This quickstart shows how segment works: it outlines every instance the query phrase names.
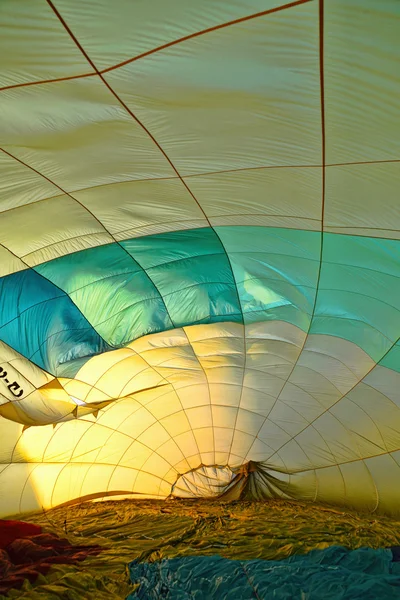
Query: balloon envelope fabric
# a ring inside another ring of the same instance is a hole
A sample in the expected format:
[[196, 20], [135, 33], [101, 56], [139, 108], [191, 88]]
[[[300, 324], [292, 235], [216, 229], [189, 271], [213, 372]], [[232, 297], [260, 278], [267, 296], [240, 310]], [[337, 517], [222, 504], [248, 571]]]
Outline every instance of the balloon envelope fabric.
[[375, 550], [366, 547], [351, 551], [332, 545], [329, 549], [313, 551], [306, 555], [296, 555], [280, 561], [253, 560], [249, 561], [231, 560], [219, 556], [203, 557], [181, 557], [149, 563], [132, 562], [129, 567], [132, 583], [139, 586], [129, 595], [127, 600], [143, 599], [148, 600], [163, 598], [167, 600], [204, 599], [233, 600], [237, 598], [248, 600], [256, 598], [274, 598], [285, 600], [308, 598], [317, 600], [323, 598], [327, 600], [363, 599], [372, 600], [379, 598], [390, 600], [398, 596], [400, 585], [400, 564], [392, 561], [392, 553], [389, 549]]
[[288, 3], [272, 0], [129, 2], [50, 0], [42, 2], [1, 2], [0, 151], [0, 484], [0, 516], [104, 497], [207, 497], [265, 499], [273, 497], [331, 503], [398, 516], [400, 509], [400, 297], [399, 120], [397, 111], [400, 10], [397, 0], [299, 0]]

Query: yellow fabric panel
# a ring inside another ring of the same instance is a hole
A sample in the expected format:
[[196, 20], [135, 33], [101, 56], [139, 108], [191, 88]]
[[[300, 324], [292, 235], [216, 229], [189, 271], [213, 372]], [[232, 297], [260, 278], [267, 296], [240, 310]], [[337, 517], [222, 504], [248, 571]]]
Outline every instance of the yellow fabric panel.
[[[33, 423], [60, 418], [55, 411], [57, 396], [65, 394], [70, 407], [66, 422], [23, 430], [22, 425], [0, 418], [0, 430], [7, 430], [9, 442], [1, 451], [2, 463], [24, 465], [27, 460], [35, 464], [56, 465], [62, 469], [47, 471], [43, 481], [54, 482], [54, 495], [42, 490], [42, 467], [35, 469], [26, 481], [26, 492], [14, 486], [13, 490], [25, 507], [40, 503], [49, 506], [88, 494], [117, 491], [154, 495], [169, 495], [172, 484], [178, 476], [203, 464], [225, 464], [236, 467], [250, 460], [266, 462], [271, 468], [283, 469], [293, 477], [299, 497], [309, 498], [315, 491], [315, 481], [307, 475], [308, 471], [323, 471], [317, 499], [326, 499], [330, 485], [336, 484], [338, 466], [350, 466], [398, 450], [398, 424], [400, 417], [398, 401], [399, 374], [374, 364], [362, 350], [350, 342], [329, 336], [312, 335], [307, 340], [304, 353], [295, 366], [295, 362], [305, 335], [293, 325], [277, 322], [254, 324], [244, 328], [241, 324], [202, 325], [151, 335], [131, 343], [130, 347], [96, 356], [88, 361], [74, 379], [49, 380], [49, 376], [3, 347], [4, 357], [19, 367], [34, 389], [27, 401], [20, 400], [21, 408]], [[349, 495], [339, 490], [335, 500], [369, 507], [375, 498], [358, 496], [353, 484]], [[380, 484], [383, 510], [394, 504], [384, 479]], [[105, 406], [87, 405], [90, 395], [97, 399], [100, 393], [110, 399]], [[121, 486], [120, 467], [134, 472], [128, 486]], [[271, 375], [271, 368], [288, 368], [294, 369], [287, 384], [287, 375]], [[72, 408], [94, 413], [75, 419]], [[40, 406], [31, 404], [29, 398], [41, 392]], [[79, 398], [87, 404], [76, 405], [73, 398]]]

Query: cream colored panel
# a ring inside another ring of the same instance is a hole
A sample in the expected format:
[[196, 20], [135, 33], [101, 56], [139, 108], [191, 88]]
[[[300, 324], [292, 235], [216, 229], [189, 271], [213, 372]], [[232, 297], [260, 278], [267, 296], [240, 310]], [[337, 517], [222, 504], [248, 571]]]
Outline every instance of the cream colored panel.
[[321, 414], [322, 410], [321, 405], [317, 398], [314, 397], [300, 387], [287, 382], [278, 397], [288, 406], [292, 407], [302, 415], [307, 422], [311, 422], [317, 418]]
[[288, 404], [278, 400], [275, 403], [268, 417], [269, 420], [271, 421], [291, 436], [294, 436], [299, 431], [307, 427], [308, 423], [306, 419], [303, 416], [295, 403], [293, 403], [293, 408]]
[[214, 383], [210, 383], [209, 386], [211, 398], [212, 403], [222, 406], [238, 407], [240, 403], [241, 393], [241, 386], [236, 384], [234, 385], [223, 383], [218, 384]]
[[[176, 443], [172, 438], [158, 448], [158, 454], [161, 456], [168, 457], [168, 461], [174, 466], [179, 462], [184, 461], [184, 456], [180, 450]], [[189, 470], [190, 466], [186, 463], [185, 468], [184, 466], [183, 471]]]
[[318, 3], [311, 2], [299, 6], [192, 39], [105, 74], [107, 81], [151, 132], [169, 156], [182, 176], [231, 169], [278, 165], [321, 165], [321, 129], [319, 80]]
[[154, 0], [150, 3], [144, 2], [132, 2], [128, 0], [114, 0], [111, 11], [108, 0], [87, 0], [83, 3], [78, 0], [57, 0], [57, 7], [81, 42], [98, 68], [103, 69], [184, 37], [221, 24], [256, 13], [273, 9], [286, 3], [281, 0], [230, 0], [229, 4], [221, 0], [203, 0], [200, 6], [196, 0], [177, 0], [167, 3], [162, 0]]
[[[48, 445], [52, 437], [54, 430], [52, 424], [38, 428], [39, 427], [29, 427], [26, 429], [21, 431], [18, 437], [15, 441], [15, 445], [12, 453], [11, 460], [14, 463], [25, 463], [28, 457], [31, 463], [42, 462]], [[10, 426], [10, 422], [6, 420], [6, 423]], [[29, 452], [27, 455], [27, 448], [29, 448]], [[7, 433], [7, 429], [5, 431], [5, 436]], [[11, 431], [8, 432], [10, 436]]]
[[159, 454], [153, 453], [143, 466], [143, 471], [156, 474], [160, 478], [172, 485], [176, 478], [177, 472], [171, 471], [171, 464], [167, 461]]
[[389, 453], [378, 457], [370, 458], [365, 461], [366, 465], [371, 473], [376, 488], [379, 501], [377, 506], [380, 512], [384, 512], [390, 515], [396, 515], [399, 511], [399, 501], [400, 497], [398, 485], [393, 485], [400, 480], [400, 466]]
[[271, 339], [259, 339], [261, 338], [252, 339], [246, 338], [246, 368], [267, 372], [271, 370], [274, 375], [286, 379], [290, 374], [299, 352], [297, 347], [289, 343]]
[[236, 408], [231, 407], [227, 406], [220, 406], [212, 405], [211, 409], [212, 411], [212, 418], [214, 427], [219, 427], [231, 429], [235, 429], [235, 427], [237, 416], [237, 412]]
[[82, 79], [9, 90], [1, 93], [0, 130], [3, 148], [31, 166], [68, 192], [99, 185], [137, 179], [176, 176], [168, 162], [148, 135], [123, 107], [97, 76]]
[[241, 408], [248, 412], [255, 413], [263, 417], [267, 417], [276, 399], [271, 395], [267, 394], [263, 391], [251, 389], [246, 387], [242, 389], [242, 392], [240, 404]]
[[209, 222], [203, 218], [203, 219], [168, 222], [162, 222], [150, 225], [139, 227], [133, 227], [120, 233], [114, 234], [115, 240], [120, 241], [132, 238], [158, 234], [168, 232], [195, 229], [201, 228], [209, 226]]
[[183, 328], [188, 340], [193, 344], [208, 340], [211, 344], [215, 343], [215, 340], [219, 338], [238, 338], [243, 340], [243, 326], [237, 323], [221, 322], [223, 323], [217, 323], [205, 325], [196, 325]]
[[194, 407], [201, 406], [205, 404], [210, 402], [210, 388], [208, 384], [197, 385], [194, 389], [193, 385], [186, 385], [186, 387], [180, 387], [179, 392], [179, 397], [181, 404], [184, 409], [188, 409]]
[[[309, 373], [310, 377], [314, 376], [314, 372], [320, 374], [326, 381], [331, 383], [341, 394], [345, 393], [359, 382], [359, 377], [341, 360], [318, 351], [317, 348], [313, 351], [309, 351], [306, 345], [297, 364], [305, 368], [306, 372]], [[319, 378], [321, 384], [325, 383]]]
[[[386, 442], [381, 429], [381, 422], [390, 423], [395, 416], [400, 420], [400, 411], [390, 410], [390, 404], [387, 400], [386, 404], [383, 398], [379, 398], [377, 393], [370, 401], [365, 397], [366, 386], [360, 385], [360, 390], [355, 390], [329, 410], [354, 437], [354, 444], [358, 448], [360, 455], [365, 457], [372, 454], [387, 452], [390, 448], [387, 447]], [[397, 411], [397, 415], [392, 414]]]
[[[400, 94], [398, 37], [400, 28], [400, 20], [397, 0], [383, 0], [379, 3], [372, 0], [336, 0], [325, 3], [324, 21], [325, 25], [324, 64], [326, 149], [326, 162], [331, 163], [399, 159], [400, 123], [398, 116], [398, 99]], [[348, 196], [349, 204], [358, 200], [353, 196]]]
[[355, 235], [369, 237], [374, 237], [388, 239], [400, 240], [400, 232], [397, 230], [380, 229], [376, 229], [372, 230], [367, 228], [356, 228], [358, 229], [350, 228], [348, 232], [344, 228], [327, 226], [323, 229], [328, 233], [335, 233], [343, 235]]
[[400, 373], [384, 367], [378, 364], [367, 374], [364, 380], [364, 383], [373, 388], [374, 388], [383, 394], [393, 402], [400, 408], [400, 397], [399, 393], [400, 385]]
[[312, 219], [295, 217], [277, 216], [267, 216], [257, 214], [253, 215], [226, 215], [219, 217], [210, 217], [209, 221], [212, 227], [229, 226], [247, 226], [268, 227], [292, 229], [298, 229], [314, 231], [321, 231], [321, 221]]
[[[0, 496], [0, 510], [2, 515], [7, 516], [17, 515], [20, 511], [20, 499], [29, 478], [30, 474], [36, 465], [26, 463], [22, 464], [15, 464], [7, 465], [7, 468], [3, 469], [0, 475], [1, 479], [1, 486], [3, 490], [8, 490], [7, 494], [2, 493]], [[34, 510], [38, 508], [38, 502], [33, 497], [28, 510]]]
[[[119, 431], [121, 431], [127, 434], [133, 439], [139, 438], [139, 436], [156, 422], [156, 418], [151, 414], [147, 408], [141, 407], [133, 413], [133, 410], [136, 404], [137, 403], [132, 403], [132, 415], [124, 420], [119, 427]], [[129, 400], [126, 401], [128, 404]]]
[[[235, 416], [235, 431], [237, 431], [256, 437], [260, 428], [261, 415], [258, 413], [249, 411], [240, 407]], [[241, 402], [241, 407], [243, 407], [243, 402]]]
[[[112, 369], [115, 365], [132, 356], [132, 350], [128, 347], [101, 354], [93, 357], [80, 368], [79, 373], [75, 378], [94, 386], [98, 380], [110, 369]], [[139, 357], [138, 361], [142, 361]]]
[[321, 410], [329, 408], [333, 403], [339, 400], [342, 394], [340, 390], [327, 378], [322, 374], [317, 371], [301, 365], [302, 354], [299, 359], [298, 363], [294, 369], [289, 381], [304, 390], [317, 400], [321, 406]]
[[118, 239], [129, 238], [134, 230], [138, 235], [143, 229], [148, 236], [148, 227], [158, 223], [161, 228], [173, 223], [175, 229], [180, 229], [180, 222], [190, 222], [196, 219], [197, 227], [203, 227], [208, 225], [201, 210], [180, 180], [176, 178], [145, 181], [136, 181], [105, 185], [74, 193], [74, 197], [90, 210], [103, 224], [111, 234], [118, 235]]
[[99, 233], [88, 234], [70, 239], [65, 241], [61, 241], [54, 245], [50, 245], [40, 250], [34, 252], [23, 257], [25, 262], [30, 266], [33, 267], [56, 258], [86, 249], [111, 243], [114, 241], [108, 233], [104, 232], [97, 232]]
[[392, 401], [386, 395], [361, 382], [357, 387], [348, 394], [349, 399], [364, 411], [365, 415], [361, 423], [355, 421], [353, 424], [353, 430], [359, 431], [363, 422], [369, 417], [374, 422], [375, 426], [379, 433], [375, 429], [375, 434], [370, 439], [375, 442], [375, 446], [367, 455], [379, 454], [383, 452], [397, 450], [400, 446], [400, 417], [399, 394], [397, 387], [397, 404]]
[[54, 185], [41, 176], [20, 163], [3, 152], [0, 152], [0, 213], [27, 204], [37, 202], [43, 199], [60, 195], [60, 190]]
[[176, 444], [185, 457], [187, 461], [190, 465], [192, 469], [200, 464], [200, 460], [199, 449], [192, 431], [187, 431], [174, 436]]
[[[319, 354], [334, 358], [338, 361], [342, 363], [347, 373], [347, 369], [354, 373], [357, 379], [361, 379], [375, 364], [369, 355], [360, 348], [351, 342], [343, 339], [327, 335], [316, 335], [310, 334], [307, 338], [305, 349], [307, 352], [312, 352], [315, 357]], [[341, 375], [343, 367], [340, 364], [336, 364], [334, 371], [336, 377], [336, 372], [338, 368]], [[330, 365], [334, 364], [329, 362]]]
[[400, 214], [398, 190], [400, 186], [400, 163], [355, 165], [332, 167], [326, 170], [326, 196], [325, 225], [328, 231], [332, 228], [335, 232], [359, 235], [359, 228], [363, 229], [363, 234], [372, 237], [381, 237], [381, 231], [387, 231], [385, 237], [398, 237], [400, 233]]
[[261, 426], [260, 430], [257, 435], [260, 440], [265, 442], [269, 446], [274, 449], [278, 449], [284, 445], [291, 440], [292, 436], [279, 426], [275, 423], [267, 419]]
[[[57, 248], [65, 240], [84, 238], [93, 234], [105, 233], [103, 227], [82, 207], [72, 199], [67, 196], [62, 196], [11, 210], [2, 215], [0, 221], [0, 237], [11, 251], [21, 257], [29, 257], [29, 263], [34, 262], [35, 253], [46, 247], [49, 254], [47, 260], [58, 255]], [[65, 246], [61, 249], [61, 255], [69, 252]], [[113, 240], [106, 234], [108, 243]], [[82, 241], [82, 247], [86, 247], [86, 241]]]
[[188, 341], [187, 337], [183, 329], [180, 328], [155, 334], [149, 336], [145, 336], [132, 342], [132, 343], [127, 346], [135, 351], [146, 356], [145, 353], [150, 350], [154, 351], [154, 356], [158, 356], [156, 352], [158, 348], [169, 348], [171, 351], [176, 352], [176, 347], [181, 346], [186, 346]]
[[[294, 439], [290, 439], [279, 451], [268, 459], [268, 464], [274, 468], [275, 466], [280, 467], [284, 466], [284, 471], [288, 470], [290, 472], [299, 472], [313, 470], [317, 464], [321, 462], [321, 456], [320, 449], [316, 447], [321, 446], [321, 440], [319, 435], [314, 430], [314, 444], [311, 444], [307, 450], [312, 450], [312, 445], [318, 452], [316, 457], [313, 456], [301, 446]], [[331, 454], [328, 450], [325, 450], [324, 455], [325, 462], [333, 462]], [[317, 458], [318, 462], [313, 459]], [[329, 460], [326, 460], [327, 456]]]
[[229, 216], [239, 216], [237, 220], [240, 225], [249, 224], [247, 221], [243, 222], [242, 217], [256, 216], [255, 223], [260, 226], [262, 217], [294, 217], [298, 228], [303, 229], [306, 222], [311, 219], [317, 220], [316, 227], [319, 227], [321, 216], [322, 183], [322, 173], [321, 169], [289, 167], [285, 168], [257, 169], [206, 175], [187, 178], [187, 182], [206, 213], [215, 225], [224, 224], [214, 218]]
[[[54, 506], [54, 487], [60, 474], [65, 466], [61, 464], [38, 464], [33, 466], [30, 476], [22, 493], [19, 508], [20, 512], [29, 512], [33, 510], [38, 510], [48, 509]], [[71, 491], [74, 492], [76, 488], [70, 481], [69, 484], [65, 486], [63, 490], [60, 490], [63, 501], [67, 500]], [[55, 504], [59, 503], [57, 498]]]
[[104, 492], [104, 482], [108, 482], [110, 479], [114, 470], [113, 466], [104, 465], [100, 465], [95, 464], [90, 466], [84, 478], [80, 493], [82, 497], [83, 496], [91, 494], [100, 494]]
[[148, 494], [156, 496], [162, 495], [166, 495], [171, 485], [167, 482], [163, 483], [163, 482], [159, 477], [140, 471], [135, 481], [134, 490], [132, 490], [136, 493], [143, 494]]
[[340, 468], [336, 466], [323, 469], [319, 469], [316, 471], [317, 483], [317, 495], [314, 501], [321, 502], [325, 502], [343, 504], [346, 498], [346, 492], [345, 481]]
[[[272, 448], [266, 443], [260, 439], [256, 438], [252, 444], [245, 457], [244, 463], [248, 460], [259, 461], [263, 461], [274, 452]], [[236, 450], [236, 445], [232, 445], [232, 451]]]
[[[175, 391], [170, 389], [166, 394], [158, 394], [157, 398], [151, 402], [148, 406], [148, 410], [159, 420], [163, 418], [171, 415], [182, 410], [182, 404], [180, 400]], [[196, 388], [196, 395], [197, 393], [197, 386]]]
[[136, 440], [135, 440], [123, 454], [121, 458], [118, 462], [120, 466], [132, 468], [140, 470], [145, 462], [150, 457], [153, 452], [153, 450]]
[[202, 428], [199, 428], [192, 430], [201, 456], [201, 460], [202, 464], [215, 464], [214, 441], [214, 431], [212, 427], [206, 427]]
[[[375, 485], [370, 472], [367, 467], [365, 461], [357, 461], [340, 465], [341, 472], [344, 479], [346, 495], [345, 502], [359, 510], [366, 510], [371, 511], [375, 509], [377, 504], [377, 493]], [[318, 475], [323, 470], [317, 470]]]
[[[249, 433], [235, 429], [232, 440], [228, 462], [233, 467], [237, 466], [245, 462], [246, 462], [245, 458], [250, 451], [250, 449], [254, 448], [255, 437]], [[270, 452], [269, 448], [265, 446], [262, 455], [264, 459]]]
[[1, 0], [1, 22], [0, 53], [2, 60], [0, 87], [44, 80], [53, 79], [94, 72], [86, 60], [47, 3], [40, 0]]
[[107, 491], [112, 490], [126, 491], [134, 489], [134, 486], [138, 473], [136, 470], [119, 466], [114, 469], [107, 486]]
[[9, 250], [0, 244], [0, 277], [2, 277], [10, 274], [16, 272], [23, 270], [28, 266], [17, 257], [12, 254]]
[[252, 370], [248, 369], [245, 373], [243, 381], [243, 385], [247, 388], [254, 390], [262, 391], [268, 395], [276, 398], [279, 394], [284, 384], [284, 380], [271, 374], [271, 373], [259, 370]]
[[214, 426], [215, 440], [215, 460], [216, 464], [223, 464], [227, 462], [229, 458], [229, 454], [231, 450], [232, 446], [233, 437], [234, 431], [228, 428]]
[[[182, 435], [184, 435], [190, 431], [192, 435], [191, 427], [185, 412], [181, 409], [180, 411], [162, 419], [161, 419], [160, 423], [172, 438], [174, 438], [180, 448], [178, 438]], [[184, 455], [188, 456], [182, 448], [181, 449]]]
[[317, 479], [314, 470], [312, 470], [302, 473], [297, 473], [290, 476], [290, 483], [295, 491], [295, 497], [301, 500], [310, 501], [314, 502], [317, 494]]
[[188, 409], [187, 408], [185, 412], [191, 427], [193, 430], [197, 428], [212, 427], [213, 422], [215, 424], [219, 424], [215, 414], [214, 410], [220, 407], [212, 407], [212, 411], [209, 405], [204, 405], [204, 406]]
[[[326, 412], [318, 419], [313, 423], [313, 427], [299, 435], [296, 439], [303, 449], [308, 453], [308, 447], [310, 446], [309, 437], [311, 440], [311, 444], [317, 445], [317, 441], [314, 435], [314, 430], [320, 434], [321, 439], [319, 446], [322, 458], [325, 448], [329, 449], [336, 463], [349, 462], [360, 458], [367, 453], [372, 451], [373, 445], [372, 441], [366, 440], [359, 436], [355, 435], [339, 420], [330, 412]], [[317, 459], [314, 464], [318, 466], [325, 464]], [[318, 448], [316, 448], [315, 456], [318, 452]]]

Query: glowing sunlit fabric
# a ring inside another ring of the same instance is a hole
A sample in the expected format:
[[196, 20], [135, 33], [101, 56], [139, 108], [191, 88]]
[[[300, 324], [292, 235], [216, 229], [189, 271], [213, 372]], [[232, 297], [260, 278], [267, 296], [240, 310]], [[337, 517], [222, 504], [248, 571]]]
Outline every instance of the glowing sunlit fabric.
[[2, 0], [1, 7], [0, 132], [0, 516], [86, 499], [119, 496], [276, 497], [334, 503], [397, 515], [400, 510], [400, 209], [398, 197], [400, 166], [400, 121], [398, 117], [400, 4], [395, 0], [301, 0], [287, 4], [274, 0], [117, 2], [65, 0], [42, 2]]

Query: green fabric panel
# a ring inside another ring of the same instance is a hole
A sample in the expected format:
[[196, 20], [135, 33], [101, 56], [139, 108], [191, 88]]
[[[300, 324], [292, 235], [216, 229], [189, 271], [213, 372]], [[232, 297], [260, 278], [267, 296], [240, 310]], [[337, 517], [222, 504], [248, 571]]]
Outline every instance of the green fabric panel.
[[310, 332], [326, 334], [341, 337], [357, 344], [378, 362], [400, 334], [400, 263], [399, 244], [391, 240], [381, 240], [351, 236], [340, 236], [336, 234], [325, 234], [324, 239], [323, 260], [315, 313]]
[[[191, 324], [230, 321], [250, 323], [269, 320], [283, 320], [311, 333], [337, 336], [357, 344], [378, 362], [400, 335], [400, 245], [398, 241], [324, 233], [323, 255], [316, 306], [311, 324], [320, 264], [320, 233], [300, 230], [247, 226], [230, 226], [179, 231], [137, 238], [86, 250], [62, 257], [36, 267], [36, 271], [65, 291], [100, 336], [113, 347], [118, 347], [146, 334]], [[396, 346], [383, 360], [382, 365], [398, 369], [399, 352]], [[61, 328], [68, 330], [68, 323]]]
[[74, 303], [86, 317], [97, 332], [113, 347], [119, 347], [147, 333], [161, 331], [173, 327], [164, 304], [157, 289], [137, 262], [119, 244], [109, 244], [104, 246], [93, 248], [65, 256], [36, 267], [36, 270], [67, 292]]
[[314, 232], [249, 226], [245, 227], [217, 227], [217, 232], [229, 254], [239, 293], [245, 322], [248, 323], [267, 320], [285, 320], [307, 331], [313, 308], [319, 267], [320, 245], [321, 234]]
[[135, 238], [121, 242], [121, 246], [126, 249], [145, 270], [160, 265], [196, 256], [200, 256], [210, 254], [219, 254], [223, 253], [223, 249], [217, 236], [211, 228], [202, 228], [197, 229], [177, 231]]
[[263, 309], [247, 311], [243, 315], [244, 322], [247, 324], [265, 321], [282, 321], [293, 324], [306, 332], [309, 326], [310, 318], [308, 314], [303, 313], [294, 306], [290, 304], [283, 306], [279, 306], [272, 309]]
[[182, 326], [200, 322], [207, 322], [211, 319], [231, 316], [231, 320], [243, 322], [236, 287], [228, 257], [218, 237], [211, 228], [196, 229], [138, 238], [124, 242], [124, 246], [142, 266], [162, 296], [174, 326]]
[[118, 347], [150, 332], [161, 331], [172, 327], [172, 323], [166, 310], [165, 305], [159, 293], [145, 272], [139, 272], [112, 276], [93, 283], [70, 294], [71, 299], [87, 317], [93, 326], [106, 341], [113, 346]]
[[69, 294], [99, 280], [126, 273], [128, 274], [143, 271], [138, 264], [127, 252], [117, 244], [107, 244], [107, 245], [91, 248], [55, 259], [35, 267], [35, 270], [53, 282], [62, 289]]
[[400, 341], [398, 341], [380, 362], [380, 365], [396, 371], [400, 372]]

